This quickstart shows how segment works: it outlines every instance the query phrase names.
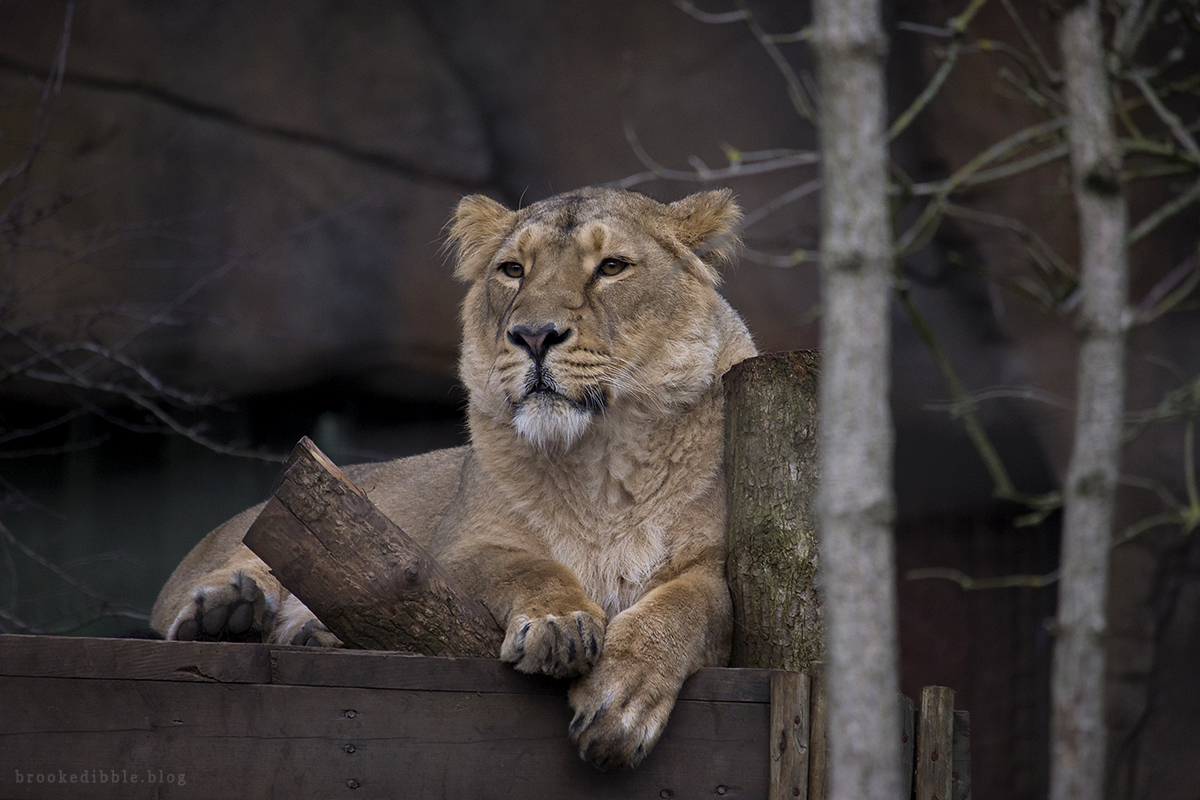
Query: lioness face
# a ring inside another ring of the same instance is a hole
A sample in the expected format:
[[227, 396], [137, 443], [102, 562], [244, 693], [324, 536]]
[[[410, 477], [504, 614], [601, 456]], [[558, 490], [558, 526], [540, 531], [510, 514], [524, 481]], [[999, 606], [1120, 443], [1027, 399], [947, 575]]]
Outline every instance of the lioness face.
[[[450, 234], [459, 251], [458, 275], [472, 284], [463, 306], [464, 338], [460, 375], [470, 391], [472, 408], [514, 428], [519, 437], [542, 450], [570, 449], [605, 411], [641, 401], [653, 405], [688, 402], [712, 380], [712, 363], [697, 357], [697, 345], [707, 345], [714, 360], [719, 342], [705, 323], [707, 307], [717, 301], [715, 261], [727, 254], [738, 212], [728, 192], [708, 192], [666, 206], [637, 193], [599, 188], [561, 195], [514, 212], [478, 195], [461, 202]], [[702, 258], [693, 251], [713, 239], [720, 240]]]

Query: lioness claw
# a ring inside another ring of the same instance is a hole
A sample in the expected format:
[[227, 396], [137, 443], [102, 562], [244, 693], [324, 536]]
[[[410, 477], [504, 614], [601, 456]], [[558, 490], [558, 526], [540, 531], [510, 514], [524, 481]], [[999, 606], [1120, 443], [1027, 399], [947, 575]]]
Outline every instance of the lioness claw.
[[560, 616], [549, 614], [532, 619], [523, 615], [516, 616], [510, 623], [501, 650], [501, 659], [514, 665], [521, 672], [546, 674], [558, 678], [569, 678], [584, 674], [596, 664], [602, 651], [605, 623], [603, 619], [582, 611]]

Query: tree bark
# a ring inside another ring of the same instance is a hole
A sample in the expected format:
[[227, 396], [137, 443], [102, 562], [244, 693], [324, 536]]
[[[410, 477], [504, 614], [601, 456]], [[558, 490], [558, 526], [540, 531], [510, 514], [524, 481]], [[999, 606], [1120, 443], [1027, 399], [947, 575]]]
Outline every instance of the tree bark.
[[1063, 62], [1074, 195], [1080, 223], [1082, 302], [1078, 325], [1081, 334], [1074, 443], [1065, 486], [1062, 567], [1052, 683], [1051, 800], [1098, 800], [1104, 795], [1106, 732], [1104, 713], [1104, 635], [1107, 580], [1124, 403], [1124, 338], [1128, 323], [1127, 292], [1126, 206], [1120, 181], [1121, 160], [1113, 127], [1110, 88], [1106, 75], [1099, 0], [1089, 0], [1069, 8], [1059, 22], [1059, 42]]
[[762, 355], [736, 364], [725, 376], [726, 404], [725, 408], [728, 541], [727, 574], [733, 599], [735, 618], [732, 666], [786, 669], [805, 673], [822, 655], [821, 613], [816, 584], [818, 565], [815, 501], [817, 486], [817, 382], [819, 358], [815, 350]]
[[822, 337], [819, 518], [828, 677], [829, 797], [838, 800], [891, 800], [901, 794], [894, 557], [892, 463], [893, 433], [888, 400], [890, 377], [889, 305], [892, 275], [892, 236], [887, 204], [887, 160], [883, 66], [886, 44], [877, 0], [818, 0], [814, 6], [813, 45], [817, 56], [821, 88], [822, 208], [821, 261], [823, 311]]
[[269, 566], [281, 583], [307, 605], [330, 630], [349, 646], [368, 649], [403, 650], [428, 655], [455, 656], [498, 656], [503, 634], [490, 613], [382, 512], [306, 437], [293, 450], [270, 501], [242, 540]]

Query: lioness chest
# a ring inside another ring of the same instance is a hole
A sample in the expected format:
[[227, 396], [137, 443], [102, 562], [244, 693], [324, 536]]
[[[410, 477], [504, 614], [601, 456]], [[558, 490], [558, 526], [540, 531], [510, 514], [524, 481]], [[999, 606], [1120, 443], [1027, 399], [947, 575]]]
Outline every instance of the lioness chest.
[[640, 496], [612, 479], [581, 485], [570, 480], [548, 488], [538, 499], [522, 508], [529, 529], [549, 552], [550, 557], [571, 569], [592, 599], [604, 608], [610, 618], [633, 605], [647, 593], [670, 568], [684, 540], [704, 535], [685, 524], [686, 508], [695, 503], [698, 494], [714, 491], [714, 487], [703, 480], [689, 484], [662, 478], [638, 481], [637, 487], [646, 494]]
[[653, 523], [636, 528], [593, 530], [582, 535], [577, 531], [563, 531], [561, 535], [550, 537], [549, 547], [552, 558], [570, 568], [579, 579], [588, 595], [604, 608], [610, 619], [638, 601], [650, 587], [657, 572], [664, 567], [669, 558], [666, 532]]

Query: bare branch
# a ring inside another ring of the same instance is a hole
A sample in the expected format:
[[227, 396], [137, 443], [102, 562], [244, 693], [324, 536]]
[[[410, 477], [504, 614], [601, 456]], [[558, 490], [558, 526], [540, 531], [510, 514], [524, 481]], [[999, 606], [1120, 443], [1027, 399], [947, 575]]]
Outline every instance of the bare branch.
[[721, 13], [713, 13], [701, 11], [689, 0], [673, 0], [674, 5], [698, 21], [708, 24], [726, 24], [744, 21], [748, 13], [744, 8], [736, 11]]
[[1143, 70], [1136, 70], [1128, 75], [1128, 79], [1137, 87], [1155, 113], [1166, 125], [1176, 139], [1184, 148], [1190, 156], [1193, 162], [1200, 166], [1200, 148], [1195, 139], [1183, 124], [1179, 117], [1167, 108], [1149, 84]]
[[689, 171], [673, 169], [664, 166], [656, 160], [645, 150], [632, 123], [627, 119], [623, 125], [626, 139], [634, 153], [648, 171], [629, 176], [610, 185], [620, 188], [629, 188], [653, 180], [663, 179], [690, 182], [706, 183], [767, 173], [804, 166], [810, 166], [820, 162], [819, 153], [804, 151], [783, 151], [783, 155], [748, 162], [738, 161], [725, 168], [713, 169], [702, 168]]
[[1018, 31], [1028, 51], [1032, 53], [1042, 71], [1042, 79], [1052, 84], [1059, 82], [1059, 74], [1054, 70], [1049, 61], [1014, 6], [1010, 0], [1001, 0], [1002, 4]]
[[888, 135], [889, 140], [894, 139], [909, 126], [941, 89], [958, 59], [962, 46], [962, 35], [975, 15], [988, 0], [971, 0], [966, 9], [957, 16], [948, 21], [948, 27], [955, 39], [944, 57], [940, 66], [926, 86], [918, 96], [903, 113], [899, 115], [889, 128]]
[[1060, 578], [1060, 569], [1041, 575], [1014, 575], [991, 578], [972, 578], [957, 569], [932, 567], [911, 569], [904, 573], [905, 580], [942, 579], [957, 583], [963, 590], [968, 591], [1009, 588], [1043, 588], [1057, 583]]
[[1127, 244], [1132, 245], [1144, 238], [1168, 220], [1181, 212], [1200, 199], [1200, 180], [1198, 180], [1173, 200], [1165, 204], [1142, 220], [1128, 233]]

